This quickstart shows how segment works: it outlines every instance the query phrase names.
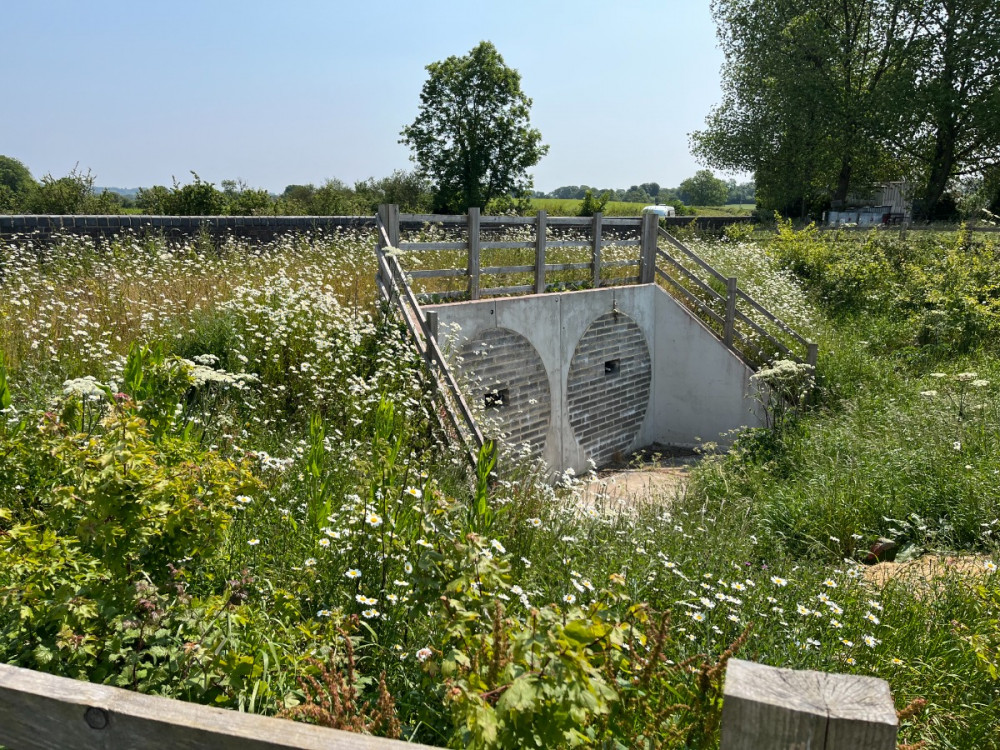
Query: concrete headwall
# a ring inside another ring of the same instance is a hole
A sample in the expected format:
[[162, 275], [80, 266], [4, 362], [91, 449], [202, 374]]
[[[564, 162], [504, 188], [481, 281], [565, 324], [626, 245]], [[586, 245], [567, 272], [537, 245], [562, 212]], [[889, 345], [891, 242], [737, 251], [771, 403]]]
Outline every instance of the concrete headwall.
[[587, 471], [591, 461], [601, 466], [652, 443], [692, 447], [706, 441], [731, 442], [733, 429], [762, 424], [751, 390], [751, 370], [684, 307], [654, 284], [426, 306], [438, 312], [442, 337], [450, 329], [456, 331], [450, 346], [473, 402], [509, 436], [509, 443], [530, 443], [535, 454], [543, 457], [554, 471]]

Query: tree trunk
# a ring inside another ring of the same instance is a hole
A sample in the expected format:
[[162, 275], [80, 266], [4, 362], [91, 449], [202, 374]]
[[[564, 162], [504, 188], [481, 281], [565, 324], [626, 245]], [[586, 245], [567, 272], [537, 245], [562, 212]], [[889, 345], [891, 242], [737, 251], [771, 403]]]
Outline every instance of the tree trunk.
[[837, 187], [833, 197], [834, 205], [844, 206], [849, 192], [853, 166], [851, 157], [845, 154], [842, 158], [842, 164], [840, 172], [838, 176]]
[[935, 139], [934, 156], [923, 194], [923, 203], [921, 207], [920, 218], [927, 220], [934, 220], [938, 204], [947, 187], [948, 182], [952, 176], [955, 162], [955, 137], [952, 122], [938, 128]]

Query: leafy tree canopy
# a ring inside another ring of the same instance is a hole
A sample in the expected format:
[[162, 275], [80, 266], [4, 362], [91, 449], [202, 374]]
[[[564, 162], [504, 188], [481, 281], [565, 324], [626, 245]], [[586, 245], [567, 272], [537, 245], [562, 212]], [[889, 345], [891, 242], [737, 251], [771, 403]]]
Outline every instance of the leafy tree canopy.
[[680, 185], [678, 190], [682, 198], [687, 205], [710, 206], [724, 205], [728, 199], [729, 188], [726, 182], [718, 178], [709, 170], [699, 170], [694, 176], [683, 181]]
[[427, 66], [428, 78], [421, 91], [419, 110], [416, 119], [402, 130], [400, 142], [410, 147], [420, 175], [433, 185], [435, 210], [460, 214], [472, 206], [483, 208], [493, 199], [505, 195], [526, 193], [532, 185], [527, 170], [537, 164], [549, 148], [541, 142], [541, 133], [529, 124], [530, 99], [521, 90], [519, 73], [506, 65], [493, 44], [484, 40], [463, 57], [453, 56]]

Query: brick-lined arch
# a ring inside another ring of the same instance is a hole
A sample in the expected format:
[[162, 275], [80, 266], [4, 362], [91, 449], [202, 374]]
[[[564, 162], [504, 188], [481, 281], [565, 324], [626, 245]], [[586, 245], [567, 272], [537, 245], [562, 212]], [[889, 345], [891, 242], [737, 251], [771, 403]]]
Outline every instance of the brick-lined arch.
[[593, 321], [577, 344], [568, 372], [567, 387], [567, 402], [570, 421], [577, 441], [591, 459], [600, 467], [621, 456], [632, 444], [642, 424], [649, 403], [651, 390], [651, 360], [646, 340], [641, 330], [634, 320], [618, 310], [601, 315]]
[[548, 379], [543, 362], [533, 345], [522, 335], [506, 327], [486, 328], [473, 339], [465, 342], [457, 352], [462, 358], [462, 369], [469, 382], [468, 391], [471, 398], [485, 409], [488, 420], [492, 420], [502, 431], [504, 440], [510, 445], [531, 444], [531, 455], [540, 455], [544, 449], [551, 416], [551, 396]]

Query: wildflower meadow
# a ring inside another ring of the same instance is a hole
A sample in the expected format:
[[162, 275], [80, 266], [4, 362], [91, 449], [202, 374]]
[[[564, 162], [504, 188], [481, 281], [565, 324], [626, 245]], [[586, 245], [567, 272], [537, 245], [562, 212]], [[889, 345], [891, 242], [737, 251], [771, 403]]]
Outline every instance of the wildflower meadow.
[[[691, 247], [821, 347], [808, 392], [761, 429], [738, 434], [733, 450], [718, 453], [711, 435], [684, 490], [623, 505], [604, 496], [582, 503], [585, 476], [547, 485], [545, 469], [514, 451], [481, 450], [476, 467], [441, 435], [431, 385], [398, 320], [376, 302], [373, 239], [369, 230], [289, 235], [265, 245], [124, 235], [102, 243], [66, 236], [43, 246], [26, 237], [0, 244], [0, 660], [9, 664], [191, 701], [450, 747], [717, 747], [726, 662], [734, 655], [777, 666], [879, 676], [889, 682], [902, 719], [901, 740], [908, 747], [1000, 749], [1000, 235], [958, 233], [821, 233], [780, 224], [777, 235], [733, 229], [723, 238], [691, 237]], [[777, 362], [758, 375], [773, 385], [788, 372]]]

